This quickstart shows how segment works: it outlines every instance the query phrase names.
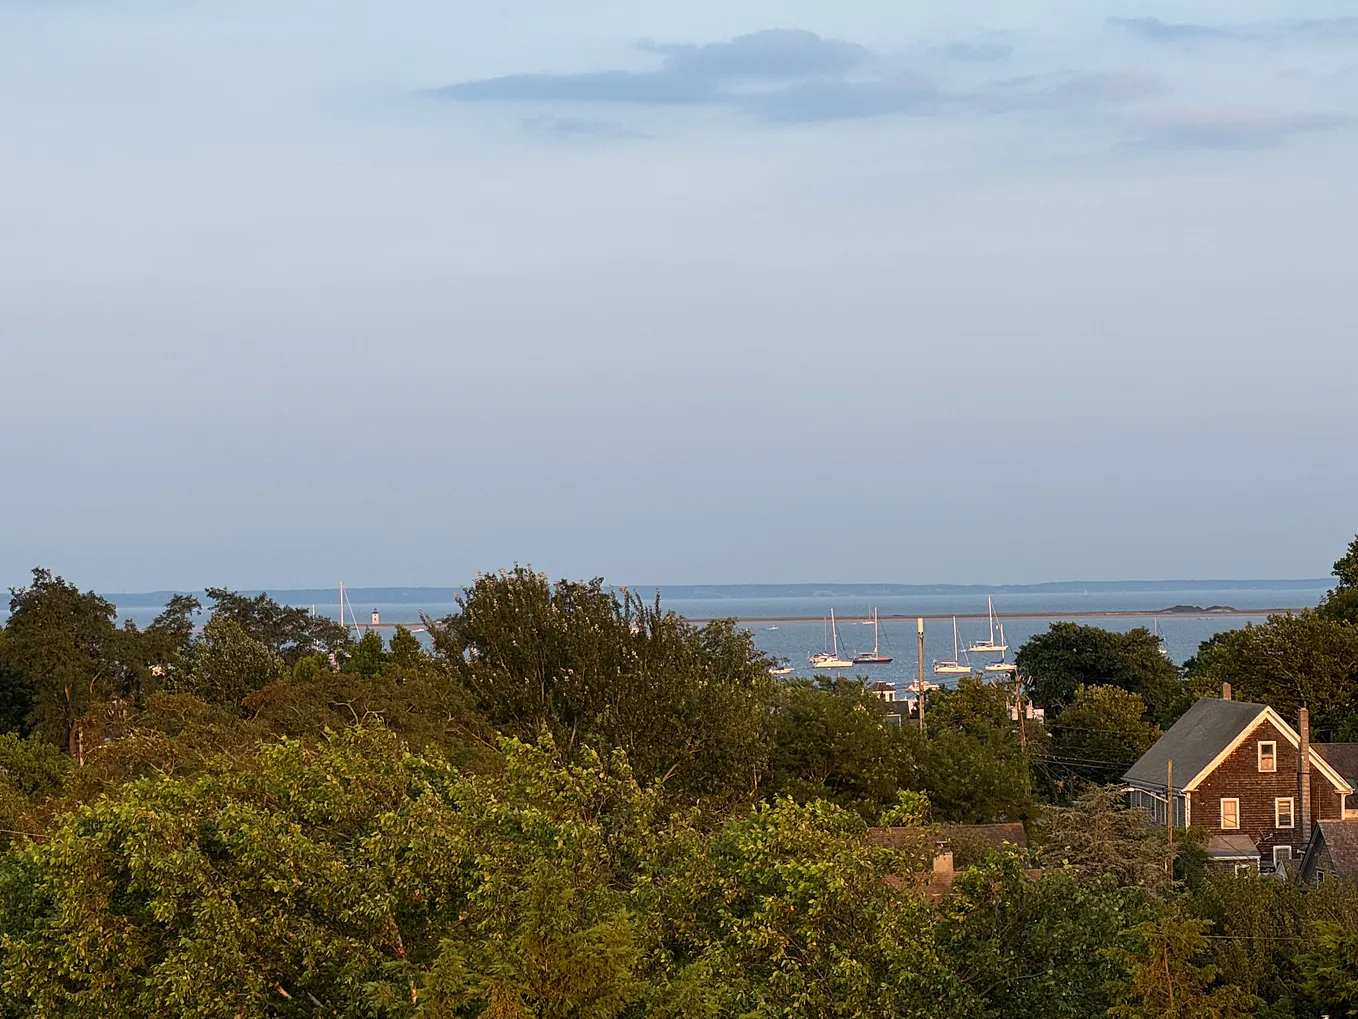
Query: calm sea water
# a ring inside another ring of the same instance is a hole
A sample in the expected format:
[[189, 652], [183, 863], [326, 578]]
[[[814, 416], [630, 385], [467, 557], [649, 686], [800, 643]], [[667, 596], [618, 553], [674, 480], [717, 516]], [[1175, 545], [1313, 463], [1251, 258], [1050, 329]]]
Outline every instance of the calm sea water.
[[[841, 650], [850, 654], [872, 649], [873, 629], [862, 622], [876, 609], [881, 616], [907, 616], [904, 620], [883, 620], [880, 625], [882, 651], [895, 659], [889, 664], [839, 670], [841, 674], [866, 676], [906, 686], [915, 680], [917, 665], [915, 616], [971, 616], [987, 612], [985, 592], [892, 594], [883, 590], [828, 588], [822, 592], [750, 596], [680, 590], [675, 597], [662, 597], [662, 606], [692, 619], [741, 618], [760, 649], [785, 661], [800, 675], [812, 675], [806, 656], [829, 647], [829, 631], [823, 620], [833, 608], [838, 621]], [[1195, 653], [1200, 643], [1218, 632], [1265, 619], [1262, 610], [1313, 607], [1324, 594], [1325, 585], [1318, 580], [1312, 587], [1291, 583], [1214, 589], [1198, 586], [1095, 585], [1089, 590], [1006, 590], [995, 594], [995, 612], [1039, 617], [1002, 619], [1011, 656], [1030, 637], [1046, 630], [1052, 619], [1065, 617], [1116, 631], [1152, 626], [1151, 612], [1176, 605], [1221, 605], [1262, 611], [1253, 616], [1180, 615], [1159, 618], [1158, 624], [1171, 658], [1178, 664]], [[353, 591], [353, 609], [364, 623], [377, 610], [383, 622], [417, 623], [421, 615], [445, 616], [457, 610], [450, 590], [401, 592], [398, 600], [375, 600], [389, 593]], [[927, 678], [949, 686], [956, 678], [933, 676], [932, 661], [953, 657], [952, 621], [935, 618], [926, 621], [925, 661]], [[160, 610], [140, 597], [120, 607], [120, 616], [145, 626]], [[962, 648], [989, 635], [986, 619], [965, 618], [957, 623]], [[338, 604], [324, 592], [307, 592], [309, 598], [286, 599], [338, 619]], [[1146, 611], [1147, 616], [1079, 619], [1077, 614], [1104, 611]], [[753, 622], [761, 618], [810, 617], [812, 622]], [[1000, 656], [973, 655], [972, 662], [978, 668]]]

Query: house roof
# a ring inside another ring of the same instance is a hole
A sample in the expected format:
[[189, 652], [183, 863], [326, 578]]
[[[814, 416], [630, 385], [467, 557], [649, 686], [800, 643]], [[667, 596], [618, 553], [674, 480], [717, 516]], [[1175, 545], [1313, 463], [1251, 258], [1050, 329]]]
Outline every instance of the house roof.
[[1208, 859], [1221, 860], [1256, 859], [1260, 855], [1257, 847], [1249, 836], [1239, 832], [1225, 832], [1212, 835], [1207, 844]]
[[1358, 788], [1358, 743], [1313, 744], [1313, 750], [1329, 764], [1352, 785]]
[[951, 838], [959, 835], [974, 838], [986, 843], [996, 850], [1002, 849], [1005, 844], [1026, 848], [1028, 844], [1027, 834], [1023, 824], [1018, 822], [972, 825], [944, 825], [944, 834]]
[[1165, 786], [1168, 761], [1174, 761], [1177, 784], [1181, 789], [1201, 772], [1268, 710], [1265, 705], [1239, 701], [1204, 698], [1197, 701], [1123, 776], [1124, 781], [1158, 787]]
[[[938, 829], [937, 836], [942, 842], [959, 837], [976, 839], [997, 850], [1002, 849], [1006, 843], [1021, 847], [1027, 847], [1027, 835], [1022, 822], [972, 825], [951, 824], [943, 825]], [[866, 840], [873, 845], [892, 848], [909, 847], [930, 831], [928, 829], [908, 827], [876, 827], [867, 829]]]
[[[1299, 746], [1300, 740], [1296, 731], [1269, 706], [1247, 702], [1203, 698], [1196, 702], [1123, 776], [1124, 781], [1153, 789], [1165, 787], [1168, 761], [1175, 761], [1175, 790], [1190, 792], [1259, 724], [1268, 720], [1293, 747]], [[1342, 792], [1353, 793], [1355, 784], [1345, 779], [1320, 753], [1315, 753], [1313, 744], [1312, 767]]]
[[[1333, 875], [1343, 877], [1358, 876], [1358, 821], [1350, 820], [1322, 820], [1317, 823], [1318, 832], [1324, 840], [1324, 846], [1328, 851]], [[1312, 857], [1308, 851], [1307, 858]]]

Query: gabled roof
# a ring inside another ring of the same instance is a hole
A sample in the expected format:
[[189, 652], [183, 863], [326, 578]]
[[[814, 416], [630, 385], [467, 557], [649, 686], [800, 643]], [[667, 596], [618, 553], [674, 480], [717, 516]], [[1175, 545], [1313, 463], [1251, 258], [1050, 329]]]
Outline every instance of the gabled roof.
[[1314, 750], [1344, 778], [1352, 785], [1358, 786], [1358, 743], [1336, 743], [1334, 744], [1312, 744]]
[[1318, 854], [1322, 844], [1329, 854], [1332, 876], [1341, 877], [1358, 876], [1358, 820], [1322, 820], [1317, 823], [1317, 829], [1310, 842], [1303, 860], [1302, 875], [1312, 876], [1318, 864]]
[[1223, 752], [1268, 712], [1267, 706], [1248, 702], [1204, 698], [1197, 701], [1123, 776], [1124, 781], [1145, 785], [1164, 787], [1166, 780], [1167, 765], [1170, 760], [1174, 762], [1176, 785], [1182, 790]]
[[[1152, 788], [1164, 788], [1168, 761], [1175, 761], [1175, 791], [1190, 792], [1256, 728], [1265, 722], [1271, 723], [1294, 748], [1299, 747], [1300, 738], [1290, 725], [1269, 706], [1247, 702], [1203, 698], [1196, 702], [1123, 776], [1123, 781]], [[1333, 784], [1337, 790], [1350, 794], [1354, 792], [1354, 787], [1312, 745], [1312, 768]]]

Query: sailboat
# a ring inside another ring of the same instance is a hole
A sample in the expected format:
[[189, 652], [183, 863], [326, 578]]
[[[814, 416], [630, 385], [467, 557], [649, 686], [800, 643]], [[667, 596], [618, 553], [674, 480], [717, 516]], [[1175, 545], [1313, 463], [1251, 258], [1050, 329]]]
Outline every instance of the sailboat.
[[1163, 636], [1158, 629], [1158, 617], [1153, 617], [1153, 632], [1156, 639], [1161, 654], [1166, 658], [1170, 658], [1170, 653], [1165, 644]]
[[851, 661], [855, 664], [887, 664], [893, 661], [892, 657], [881, 653], [879, 638], [879, 625], [877, 608], [874, 608], [873, 615], [871, 622], [874, 627], [874, 648], [871, 654], [866, 653], [855, 655]]
[[[969, 662], [962, 664], [957, 660], [959, 655], [958, 644], [957, 619], [954, 615], [953, 620], [954, 650], [954, 659], [945, 661], [934, 661], [933, 670], [935, 674], [971, 674], [973, 670]], [[965, 658], [965, 651], [961, 655]]]
[[834, 643], [832, 652], [826, 651], [809, 656], [808, 663], [815, 668], [847, 668], [852, 667], [853, 663], [840, 657], [838, 647], [838, 634], [833, 609], [831, 609], [829, 624]]
[[[1017, 665], [1004, 660], [1003, 652], [1001, 661], [985, 665], [984, 671], [992, 673], [1013, 673], [1017, 671]], [[1001, 623], [999, 627], [1000, 641], [1001, 645], [1005, 644], [1005, 639], [1003, 625]]]
[[996, 643], [996, 623], [993, 608], [993, 599], [988, 596], [989, 640], [972, 642], [969, 649], [971, 652], [984, 653], [995, 653], [1004, 654], [1008, 649], [1004, 642], [1002, 626], [1000, 632], [1000, 643]]

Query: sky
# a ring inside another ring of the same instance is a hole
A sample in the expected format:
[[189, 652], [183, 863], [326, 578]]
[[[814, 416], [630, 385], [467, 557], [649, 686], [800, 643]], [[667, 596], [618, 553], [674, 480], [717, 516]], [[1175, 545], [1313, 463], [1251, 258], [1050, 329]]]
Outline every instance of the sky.
[[1352, 385], [1357, 370], [1358, 22], [1349, 3], [973, 1], [903, 5], [882, 0], [523, 0], [497, 5], [352, 0], [0, 0], [0, 584], [18, 584], [38, 564], [102, 592], [225, 586], [450, 585], [518, 561], [560, 575], [641, 584], [792, 582], [1021, 583], [1055, 579], [1322, 577], [1358, 528]]

